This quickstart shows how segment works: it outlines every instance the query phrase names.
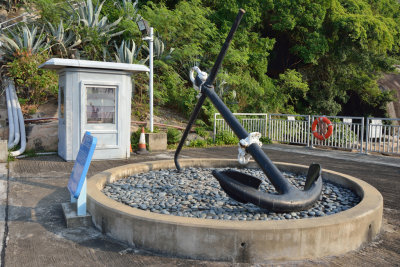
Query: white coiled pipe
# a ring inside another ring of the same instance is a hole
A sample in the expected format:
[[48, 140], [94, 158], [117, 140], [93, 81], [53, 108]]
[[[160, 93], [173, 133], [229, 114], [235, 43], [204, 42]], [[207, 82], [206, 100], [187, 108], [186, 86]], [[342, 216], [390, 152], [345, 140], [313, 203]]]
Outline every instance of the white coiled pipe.
[[10, 82], [7, 80], [5, 80], [6, 84], [7, 84], [6, 89], [6, 99], [8, 115], [9, 126], [8, 145], [8, 149], [10, 149], [13, 147], [14, 135], [14, 131], [15, 131], [14, 127], [14, 123], [12, 109], [11, 103], [10, 86]]
[[21, 141], [21, 145], [19, 150], [11, 152], [11, 156], [18, 156], [22, 154], [25, 151], [26, 147], [26, 134], [25, 129], [24, 120], [19, 101], [16, 93], [14, 84], [10, 82], [10, 89], [12, 92], [13, 97], [14, 95], [15, 109], [17, 114], [16, 114], [18, 118], [14, 123], [19, 123], [19, 125], [15, 126], [16, 130], [18, 128], [18, 136]]
[[[19, 105], [19, 102], [16, 96], [15, 89], [15, 87], [12, 81], [10, 81], [9, 84], [10, 99], [11, 103], [12, 111], [12, 116], [14, 127], [14, 139], [10, 144], [11, 147], [10, 148], [14, 147], [19, 144], [20, 138], [20, 131], [18, 121], [17, 102]], [[10, 116], [9, 119], [10, 121]]]

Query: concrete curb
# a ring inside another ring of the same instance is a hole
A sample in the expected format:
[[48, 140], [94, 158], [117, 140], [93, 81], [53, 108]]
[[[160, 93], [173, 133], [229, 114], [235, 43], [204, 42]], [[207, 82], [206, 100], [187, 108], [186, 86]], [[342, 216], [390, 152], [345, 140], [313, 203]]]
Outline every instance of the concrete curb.
[[[94, 225], [103, 232], [117, 239], [135, 246], [151, 250], [158, 253], [197, 259], [221, 260], [236, 262], [261, 262], [269, 260], [295, 260], [308, 259], [332, 255], [338, 255], [358, 248], [365, 242], [369, 242], [379, 233], [382, 223], [383, 199], [381, 195], [375, 188], [364, 182], [351, 176], [328, 170], [323, 170], [323, 178], [353, 189], [363, 200], [355, 207], [340, 213], [318, 218], [283, 221], [230, 221], [190, 218], [159, 214], [132, 208], [107, 197], [100, 191], [106, 182], [111, 182], [126, 177], [131, 174], [175, 167], [172, 160], [165, 161], [149, 162], [127, 165], [111, 169], [95, 175], [88, 179], [88, 209], [92, 216]], [[228, 167], [239, 166], [236, 160], [211, 159], [181, 159], [180, 163], [182, 167]], [[283, 163], [277, 163], [280, 169], [304, 174], [309, 167], [302, 165]], [[251, 167], [257, 166], [253, 162]]]

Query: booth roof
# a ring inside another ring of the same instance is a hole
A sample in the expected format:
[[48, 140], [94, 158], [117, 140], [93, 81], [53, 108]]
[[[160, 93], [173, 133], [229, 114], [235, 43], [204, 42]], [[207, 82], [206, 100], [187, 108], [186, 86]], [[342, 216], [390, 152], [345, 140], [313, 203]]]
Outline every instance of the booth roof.
[[132, 73], [139, 72], [149, 72], [149, 68], [147, 66], [138, 64], [117, 63], [111, 62], [92, 61], [86, 60], [66, 59], [58, 58], [53, 58], [39, 66], [39, 68], [50, 69], [56, 69], [54, 70], [70, 67], [84, 68], [101, 69], [118, 70], [132, 72]]

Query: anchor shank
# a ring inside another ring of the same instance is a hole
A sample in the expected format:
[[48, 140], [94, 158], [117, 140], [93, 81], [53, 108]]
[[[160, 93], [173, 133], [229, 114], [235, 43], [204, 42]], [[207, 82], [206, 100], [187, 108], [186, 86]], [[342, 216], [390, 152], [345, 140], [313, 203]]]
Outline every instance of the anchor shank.
[[255, 160], [274, 186], [277, 192], [281, 194], [285, 194], [291, 192], [294, 188], [288, 181], [281, 173], [279, 170], [257, 144], [252, 144], [245, 150], [250, 154], [251, 154], [254, 159]]
[[[235, 33], [246, 10], [240, 9], [235, 20], [227, 37], [224, 43], [215, 63], [207, 79], [202, 87], [208, 87], [212, 88], [213, 83], [221, 66], [223, 60]], [[174, 160], [176, 168], [179, 170], [181, 169], [178, 161], [178, 157], [181, 150], [189, 132], [199, 113], [202, 105], [203, 105], [206, 97], [203, 93], [201, 96], [189, 120], [189, 122], [182, 137], [177, 149], [175, 153]], [[247, 132], [243, 129], [244, 132], [241, 132], [240, 136], [247, 137]], [[226, 109], [230, 112], [225, 105], [224, 105]], [[241, 125], [240, 124], [237, 120], [237, 124]], [[197, 85], [200, 86], [200, 84]]]
[[243, 127], [233, 114], [218, 96], [215, 92], [212, 87], [211, 87], [206, 84], [204, 84], [201, 89], [203, 94], [205, 94], [211, 101], [215, 107], [220, 113], [222, 116], [239, 139], [243, 139], [248, 137], [248, 133]]
[[[250, 154], [251, 154], [260, 167], [267, 176], [278, 192], [282, 194], [290, 192], [290, 191], [293, 186], [285, 179], [281, 173], [269, 158], [265, 154], [260, 147], [256, 144], [252, 144], [245, 150]], [[244, 139], [249, 135], [244, 128], [232, 113], [218, 96], [213, 89], [206, 85], [202, 85], [202, 93], [208, 97], [217, 109], [233, 131], [239, 139]]]
[[199, 99], [192, 113], [188, 123], [177, 148], [175, 153], [174, 158], [175, 165], [179, 172], [181, 170], [180, 163], [179, 165], [178, 158], [179, 154], [188, 135], [201, 109], [202, 104], [203, 105], [206, 98], [207, 97], [203, 94], [202, 94]]

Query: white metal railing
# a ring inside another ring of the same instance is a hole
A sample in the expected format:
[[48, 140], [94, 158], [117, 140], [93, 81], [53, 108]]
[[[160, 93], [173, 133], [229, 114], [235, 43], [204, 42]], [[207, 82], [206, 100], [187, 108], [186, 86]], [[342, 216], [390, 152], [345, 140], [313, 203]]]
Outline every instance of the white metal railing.
[[371, 152], [375, 152], [393, 154], [400, 154], [400, 147], [399, 149], [400, 141], [400, 119], [373, 118], [367, 118], [367, 134], [365, 150], [366, 153]]
[[[344, 149], [359, 150], [361, 154], [363, 150], [364, 128], [364, 117], [330, 116], [324, 116], [331, 120], [333, 127], [333, 131], [330, 137], [322, 141], [312, 136], [311, 140], [311, 146], [320, 146], [337, 148]], [[316, 119], [323, 116], [313, 115], [311, 118], [312, 123]]]
[[[267, 118], [268, 114], [264, 113], [232, 113], [239, 121], [245, 129], [249, 132], [260, 132], [264, 138], [267, 134]], [[214, 113], [214, 141], [217, 134], [225, 131], [229, 132], [233, 134], [233, 133], [226, 121], [221, 117], [220, 113]]]
[[[364, 127], [365, 117], [330, 116], [326, 116], [331, 122], [333, 126], [333, 130], [330, 137], [322, 141], [314, 137], [312, 133], [311, 126], [314, 120], [323, 116], [319, 115], [272, 114], [262, 113], [234, 113], [235, 116], [248, 132], [260, 132], [262, 136], [267, 137], [272, 141], [291, 144], [298, 144], [305, 145], [309, 147], [329, 147], [348, 150], [357, 150], [361, 153], [376, 152], [400, 155], [400, 119], [368, 118], [366, 127]], [[217, 134], [224, 131], [233, 133], [229, 126], [219, 113], [214, 113], [214, 141]]]
[[310, 116], [308, 115], [277, 114], [269, 114], [268, 127], [268, 136], [271, 141], [276, 141], [286, 143], [309, 145], [310, 137]]

